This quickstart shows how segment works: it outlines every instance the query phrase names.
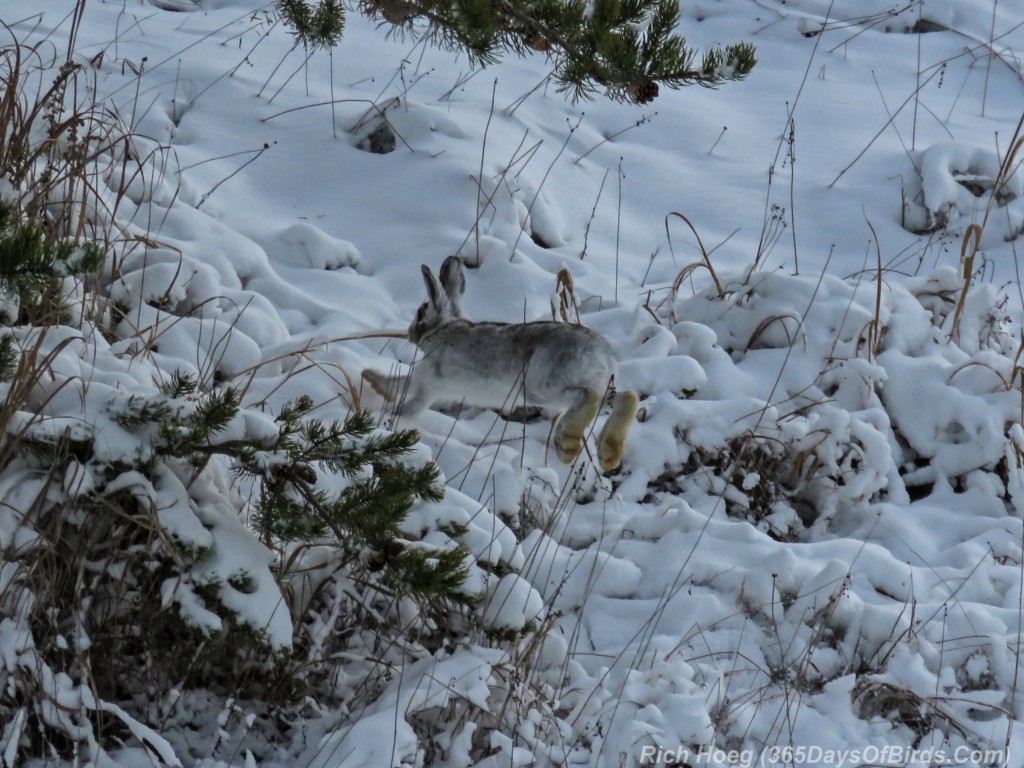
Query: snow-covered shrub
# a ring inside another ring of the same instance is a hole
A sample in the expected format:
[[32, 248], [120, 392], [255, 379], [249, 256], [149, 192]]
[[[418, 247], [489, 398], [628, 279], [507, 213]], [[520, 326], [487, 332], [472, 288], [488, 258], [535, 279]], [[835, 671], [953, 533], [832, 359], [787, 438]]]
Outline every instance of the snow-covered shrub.
[[[310, 693], [348, 701], [359, 693], [319, 684], [340, 674], [327, 656], [361, 643], [395, 645], [442, 623], [452, 602], [465, 607], [465, 621], [489, 581], [459, 537], [478, 546], [468, 518], [409, 513], [442, 498], [437, 467], [415, 452], [416, 433], [376, 431], [368, 414], [356, 410], [340, 420], [314, 419], [308, 396], [278, 408], [276, 419], [243, 404], [242, 389], [212, 385], [259, 359], [257, 342], [275, 344], [274, 329], [210, 305], [210, 266], [194, 259], [199, 280], [174, 267], [168, 276], [147, 233], [116, 217], [120, 203], [173, 205], [173, 183], [152, 165], [160, 150], [142, 137], [118, 134], [116, 120], [98, 121], [94, 105], [69, 102], [80, 66], [52, 61], [14, 41], [0, 58], [0, 279], [5, 327], [0, 336], [0, 743], [5, 761], [46, 753], [100, 760], [108, 747], [121, 741], [175, 766], [198, 745], [156, 731], [173, 722], [211, 752], [227, 738], [237, 712], [247, 733], [255, 715], [234, 697], [258, 695], [284, 707]], [[87, 311], [107, 283], [113, 316]], [[219, 728], [209, 728], [210, 709], [220, 709]], [[105, 259], [109, 274], [96, 279]]]
[[[808, 526], [827, 526], [834, 514], [871, 502], [924, 495], [934, 487], [968, 488], [987, 480], [1013, 508], [1019, 470], [1012, 436], [1020, 419], [1020, 378], [1015, 359], [1017, 344], [1000, 309], [1002, 301], [991, 285], [977, 285], [965, 299], [956, 339], [950, 338], [961, 282], [955, 270], [947, 269], [899, 284], [851, 283], [834, 277], [806, 278], [754, 271], [725, 284], [724, 296], [710, 288], [671, 307], [675, 316], [688, 318], [670, 329], [678, 341], [676, 357], [688, 356], [699, 362], [707, 377], [691, 394], [654, 393], [644, 402], [643, 421], [664, 424], [666, 419], [679, 439], [670, 452], [645, 456], [641, 466], [654, 493], [679, 494], [694, 486], [719, 497], [727, 512], [747, 518], [781, 539], [799, 535]], [[758, 372], [775, 371], [769, 388]]]
[[[12, 337], [35, 353], [47, 372], [61, 372], [56, 381], [8, 364], [18, 378], [6, 384], [8, 413], [4, 462], [0, 470], [0, 542], [4, 578], [0, 592], [0, 623], [8, 635], [0, 684], [21, 705], [1, 708], [58, 743], [96, 744], [114, 701], [128, 731], [154, 713], [161, 718], [173, 716], [180, 691], [198, 687], [224, 692], [249, 692], [280, 700], [295, 691], [286, 657], [292, 646], [293, 620], [318, 623], [323, 601], [357, 598], [339, 619], [349, 637], [384, 595], [409, 618], [411, 608], [438, 616], [445, 601], [472, 603], [476, 596], [464, 585], [471, 560], [468, 551], [437, 531], [432, 537], [401, 530], [416, 500], [440, 500], [434, 465], [402, 462], [417, 438], [414, 433], [377, 434], [365, 413], [328, 424], [306, 417], [311, 403], [302, 400], [273, 419], [241, 407], [238, 392], [229, 388], [200, 393], [191, 380], [175, 375], [161, 386], [142, 387], [129, 364], [105, 352], [97, 362], [83, 358], [89, 348], [78, 331], [51, 326], [40, 329], [15, 328]], [[238, 515], [249, 505], [238, 490], [254, 489], [254, 524], [274, 550], [259, 541]], [[278, 552], [289, 553], [283, 576], [292, 587], [303, 583], [312, 593], [283, 595], [277, 579]], [[310, 548], [316, 550], [325, 577], [312, 584]], [[440, 527], [455, 535], [468, 530], [453, 521]]]
[[[15, 198], [28, 219], [45, 228], [48, 234], [63, 237], [80, 233], [79, 227], [90, 230], [94, 222], [83, 220], [82, 204], [96, 193], [91, 188], [96, 158], [109, 151], [124, 136], [115, 117], [107, 113], [93, 101], [83, 65], [64, 58], [62, 53], [44, 41], [31, 46], [13, 38], [0, 47], [0, 195]], [[102, 226], [90, 234], [103, 235]]]
[[[134, 711], [145, 702], [160, 711], [178, 686], [200, 679], [206, 685], [243, 679], [246, 668], [258, 669], [291, 644], [291, 622], [270, 569], [274, 558], [240, 523], [225, 462], [210, 461], [218, 451], [218, 439], [238, 416], [229, 392], [198, 397], [154, 389], [147, 394], [108, 358], [106, 366], [91, 366], [79, 356], [87, 349], [78, 333], [52, 326], [36, 331], [15, 330], [16, 337], [42, 358], [49, 371], [76, 368], [107, 379], [86, 385], [75, 375], [48, 381], [24, 365], [7, 386], [6, 448], [1, 474], [0, 542], [6, 575], [0, 600], [0, 621], [10, 635], [2, 675], [4, 690], [17, 692], [15, 715], [59, 749], [62, 743], [95, 745], [114, 707], [128, 732], [139, 724], [119, 704], [130, 690], [137, 699]], [[236, 445], [265, 440], [237, 430]], [[112, 384], [134, 384], [134, 395]], [[11, 404], [11, 394], [21, 394], [22, 403]], [[35, 379], [35, 387], [22, 386], [27, 377]]]
[[3, 313], [7, 322], [19, 321], [34, 324], [60, 321], [67, 318], [62, 280], [94, 272], [103, 264], [104, 249], [95, 242], [76, 243], [71, 240], [57, 240], [47, 226], [36, 219], [25, 218], [15, 202], [0, 197], [0, 283], [3, 287]]
[[96, 273], [103, 261], [108, 231], [103, 220], [93, 220], [89, 214], [103, 207], [111, 216], [119, 204], [115, 193], [98, 204], [95, 182], [97, 158], [110, 152], [124, 134], [117, 119], [95, 104], [83, 65], [62, 59], [57, 49], [42, 42], [31, 46], [13, 38], [0, 45], [0, 278], [4, 287], [0, 302], [0, 313], [6, 320], [39, 323], [67, 322], [82, 311], [72, 277]]
[[[415, 431], [381, 432], [374, 429], [372, 416], [364, 411], [351, 414], [345, 421], [326, 422], [305, 418], [313, 404], [309, 398], [302, 398], [277, 416], [278, 429], [264, 450], [257, 450], [240, 457], [238, 470], [260, 480], [252, 524], [265, 540], [278, 546], [317, 544], [318, 554], [311, 558], [301, 554], [292, 566], [307, 574], [311, 566], [318, 570], [326, 568], [359, 585], [352, 591], [362, 593], [385, 592], [388, 596], [411, 600], [425, 614], [442, 614], [454, 604], [472, 605], [478, 596], [464, 587], [473, 560], [468, 549], [452, 540], [465, 533], [467, 526], [453, 519], [432, 520], [417, 531], [409, 516], [419, 502], [439, 502], [444, 496], [436, 464], [411, 455], [419, 438]], [[292, 601], [293, 611], [310, 601], [310, 594]], [[315, 591], [322, 585], [306, 581], [303, 588]]]

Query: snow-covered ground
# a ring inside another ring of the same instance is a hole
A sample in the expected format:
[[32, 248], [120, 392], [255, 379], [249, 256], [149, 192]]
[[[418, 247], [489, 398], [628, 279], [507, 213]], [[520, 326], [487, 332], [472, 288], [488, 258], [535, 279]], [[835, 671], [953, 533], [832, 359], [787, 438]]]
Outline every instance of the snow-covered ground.
[[[151, 389], [177, 369], [211, 384], [244, 382], [246, 404], [272, 413], [300, 394], [312, 397], [319, 418], [343, 418], [354, 405], [382, 413], [382, 425], [415, 427], [445, 475], [447, 499], [414, 511], [409, 530], [456, 520], [477, 561], [478, 621], [493, 632], [457, 636], [440, 651], [394, 654], [374, 693], [308, 704], [308, 718], [275, 743], [253, 726], [227, 728], [232, 706], [189, 691], [164, 720], [121, 712], [137, 741], [81, 755], [99, 765], [144, 765], [451, 766], [815, 765], [1024, 765], [1024, 702], [1018, 692], [1024, 582], [1024, 365], [1020, 360], [1022, 297], [1016, 249], [1024, 224], [1022, 175], [996, 180], [1024, 108], [1024, 15], [1010, 1], [710, 0], [683, 3], [682, 31], [693, 46], [752, 41], [760, 61], [746, 82], [669, 92], [643, 107], [600, 101], [572, 104], [549, 83], [543, 55], [473, 71], [463, 59], [384, 32], [352, 10], [341, 46], [305, 59], [268, 4], [253, 0], [91, 0], [79, 25], [74, 60], [87, 64], [98, 100], [136, 134], [129, 162], [109, 168], [110, 199], [121, 182], [119, 274], [104, 289], [116, 308], [109, 342], [95, 334], [60, 347], [57, 371], [86, 383], [60, 391], [45, 408], [102, 422], [116, 398]], [[426, 296], [420, 270], [456, 254], [467, 266], [466, 312], [471, 318], [517, 322], [557, 316], [557, 273], [570, 271], [581, 322], [607, 337], [621, 362], [618, 382], [642, 397], [621, 470], [602, 477], [588, 451], [564, 467], [548, 447], [550, 420], [506, 421], [490, 410], [433, 411], [405, 420], [359, 380], [365, 367], [387, 372], [414, 362], [412, 345], [373, 332], [404, 330]], [[220, 537], [219, 575], [267, 572], [268, 552], [224, 511], [164, 522], [189, 541]], [[73, 25], [65, 2], [0, 2], [0, 16], [16, 38], [62, 49]], [[275, 584], [264, 579], [234, 605], [282, 647], [290, 640]], [[54, 697], [72, 708], [110, 711], [126, 702], [89, 702], [89, 690], [56, 679]], [[0, 660], [16, 669], [22, 634], [0, 623]], [[22, 725], [0, 722], [0, 764], [12, 764]], [[381, 155], [363, 149], [383, 121], [395, 134], [394, 151]], [[198, 623], [216, 619], [185, 589], [178, 608]], [[18, 546], [17, 533], [0, 512], [0, 545]], [[960, 247], [970, 224], [983, 225], [976, 252]], [[972, 255], [973, 283], [964, 297], [962, 256]], [[3, 491], [6, 504], [26, 503], [12, 482]], [[196, 726], [221, 714], [216, 737]]]

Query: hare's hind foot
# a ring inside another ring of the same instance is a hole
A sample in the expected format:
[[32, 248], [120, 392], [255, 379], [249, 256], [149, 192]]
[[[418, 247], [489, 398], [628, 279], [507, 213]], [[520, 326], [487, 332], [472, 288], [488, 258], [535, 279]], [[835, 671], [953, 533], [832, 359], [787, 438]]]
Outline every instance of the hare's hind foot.
[[362, 377], [371, 387], [376, 392], [380, 395], [388, 402], [394, 401], [405, 385], [407, 376], [388, 376], [372, 369], [364, 369], [362, 372]]
[[556, 436], [555, 443], [556, 450], [559, 460], [564, 464], [572, 464], [581, 451], [583, 446], [583, 437], [574, 435], [563, 435], [559, 437]]
[[637, 393], [632, 391], [621, 391], [616, 395], [612, 411], [601, 432], [598, 441], [598, 457], [603, 471], [608, 472], [614, 470], [620, 465], [624, 452], [626, 437], [638, 410], [639, 400]]
[[571, 464], [577, 457], [583, 448], [585, 431], [596, 416], [601, 403], [601, 393], [592, 389], [583, 390], [577, 403], [562, 415], [558, 422], [555, 430], [554, 441], [557, 454], [560, 461], [565, 464]]

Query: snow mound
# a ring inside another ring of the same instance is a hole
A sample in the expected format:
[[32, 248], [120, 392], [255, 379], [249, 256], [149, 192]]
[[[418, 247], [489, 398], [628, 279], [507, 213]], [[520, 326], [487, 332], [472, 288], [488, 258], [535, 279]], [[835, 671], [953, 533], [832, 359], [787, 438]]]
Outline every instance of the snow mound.
[[1002, 241], [1016, 239], [1024, 226], [1024, 211], [1019, 200], [1024, 190], [1024, 179], [1015, 167], [1002, 171], [1003, 161], [994, 151], [957, 142], [947, 142], [934, 145], [914, 155], [917, 183], [906, 188], [903, 218], [904, 226], [912, 232], [925, 233], [982, 220], [989, 222], [989, 209], [999, 209], [999, 215], [990, 218]]

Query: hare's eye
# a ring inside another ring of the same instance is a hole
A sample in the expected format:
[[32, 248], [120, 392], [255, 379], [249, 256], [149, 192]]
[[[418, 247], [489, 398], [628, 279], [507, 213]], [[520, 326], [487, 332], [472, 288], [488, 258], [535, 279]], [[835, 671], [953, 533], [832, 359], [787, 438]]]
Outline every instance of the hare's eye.
[[426, 306], [421, 304], [417, 310], [416, 319], [417, 321], [421, 321], [425, 318]]

